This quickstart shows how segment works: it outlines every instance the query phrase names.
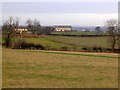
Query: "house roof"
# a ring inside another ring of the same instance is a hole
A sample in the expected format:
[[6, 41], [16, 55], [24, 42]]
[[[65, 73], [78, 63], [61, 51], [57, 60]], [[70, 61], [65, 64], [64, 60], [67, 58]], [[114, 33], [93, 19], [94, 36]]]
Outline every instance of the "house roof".
[[15, 28], [19, 29], [27, 29], [27, 27], [25, 26], [19, 26]]
[[55, 28], [73, 28], [70, 26], [52, 26]]

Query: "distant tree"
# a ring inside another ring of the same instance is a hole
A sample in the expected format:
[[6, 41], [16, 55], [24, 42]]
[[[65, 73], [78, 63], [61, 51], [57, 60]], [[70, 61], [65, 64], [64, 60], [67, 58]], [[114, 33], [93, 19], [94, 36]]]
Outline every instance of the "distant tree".
[[28, 30], [31, 31], [33, 30], [33, 21], [30, 19], [29, 18], [26, 22]]
[[29, 18], [26, 22], [26, 24], [29, 26], [27, 27], [31, 27], [33, 25], [33, 21], [30, 19]]
[[28, 19], [26, 23], [29, 31], [30, 31], [34, 34], [36, 34], [43, 35], [41, 34], [47, 35], [51, 33], [52, 29], [53, 28], [49, 27], [45, 26], [46, 27], [42, 26], [41, 27], [40, 21], [36, 19], [33, 19], [35, 20]]
[[120, 51], [120, 19], [118, 19], [118, 47]]
[[39, 31], [41, 26], [39, 21], [36, 19], [34, 20], [28, 19], [26, 23], [29, 31], [30, 31], [34, 34]]
[[17, 16], [14, 20], [14, 25], [16, 29], [19, 25], [20, 20]]
[[5, 43], [5, 45], [7, 48], [11, 46], [11, 39], [9, 31], [7, 35], [4, 39]]
[[3, 37], [5, 41], [6, 46], [9, 47], [11, 46], [9, 45], [14, 45], [15, 32], [15, 28], [18, 27], [19, 23], [19, 19], [16, 17], [17, 18], [9, 17], [8, 20], [5, 21], [2, 26], [2, 32], [4, 37]]
[[33, 23], [33, 33], [34, 35], [36, 31], [36, 34], [40, 29], [41, 31], [41, 26], [39, 21], [36, 19], [35, 19]]
[[97, 35], [101, 35], [102, 31], [101, 32], [101, 27], [99, 26], [98, 25], [95, 29], [95, 34]]
[[2, 32], [5, 33], [9, 33], [7, 32], [12, 33], [13, 31], [13, 24], [14, 26], [13, 20], [14, 22], [13, 17], [9, 17], [8, 20], [4, 21], [3, 25], [2, 26]]
[[109, 37], [109, 42], [111, 46], [112, 52], [114, 52], [115, 46], [117, 42], [118, 38], [119, 40], [118, 33], [118, 25], [117, 20], [113, 19], [112, 19], [110, 20], [109, 20], [106, 22], [107, 30]]
[[42, 30], [42, 34], [47, 35], [51, 34], [52, 30], [52, 27], [44, 27]]

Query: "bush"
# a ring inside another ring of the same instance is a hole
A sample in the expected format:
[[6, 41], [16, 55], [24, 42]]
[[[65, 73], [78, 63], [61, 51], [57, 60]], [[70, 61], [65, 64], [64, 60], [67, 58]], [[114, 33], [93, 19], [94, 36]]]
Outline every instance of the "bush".
[[67, 51], [69, 49], [66, 47], [61, 47], [61, 49], [59, 50], [63, 51]]
[[33, 48], [36, 49], [44, 50], [45, 49], [42, 45], [38, 44], [34, 45], [36, 44], [34, 44]]
[[106, 52], [112, 52], [112, 49], [108, 48], [106, 48]]
[[93, 48], [93, 52], [102, 52], [102, 48], [100, 47], [98, 47], [94, 46]]
[[82, 51], [88, 51], [88, 49], [86, 48], [82, 48]]
[[83, 47], [82, 50], [84, 52], [91, 52], [91, 48], [87, 47]]
[[93, 52], [97, 52], [98, 51], [97, 47], [93, 47]]
[[11, 48], [16, 49], [22, 49], [24, 44], [26, 43], [26, 41], [19, 39], [17, 39], [19, 40], [15, 42], [13, 47]]
[[98, 47], [98, 51], [101, 52], [102, 52], [102, 48], [100, 47]]
[[8, 32], [7, 37], [4, 37], [5, 45], [8, 49], [11, 45], [12, 39], [11, 41], [10, 34]]

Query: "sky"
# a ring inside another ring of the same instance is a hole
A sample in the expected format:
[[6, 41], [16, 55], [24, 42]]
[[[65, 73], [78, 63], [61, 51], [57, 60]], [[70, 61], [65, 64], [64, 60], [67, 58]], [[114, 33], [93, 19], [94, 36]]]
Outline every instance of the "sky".
[[[31, 19], [37, 19], [40, 21], [41, 25], [64, 25], [81, 26], [93, 26], [98, 25], [103, 26], [107, 20], [112, 19], [117, 19], [118, 17], [118, 1], [116, 0], [88, 0], [73, 0], [63, 0], [55, 0], [39, 0], [39, 2], [36, 0], [29, 0], [29, 2], [26, 0], [21, 0], [16, 2], [13, 0], [6, 0], [2, 1], [2, 11], [0, 14], [1, 17], [2, 15], [2, 19], [0, 19], [0, 24], [2, 24], [9, 16], [18, 17], [19, 17], [21, 26], [26, 24], [26, 20], [30, 18]], [[0, 5], [1, 7], [1, 2]]]

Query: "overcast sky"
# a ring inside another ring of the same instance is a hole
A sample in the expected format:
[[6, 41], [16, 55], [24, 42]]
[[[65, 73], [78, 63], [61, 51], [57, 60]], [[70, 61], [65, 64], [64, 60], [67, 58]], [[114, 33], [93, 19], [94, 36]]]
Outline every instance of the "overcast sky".
[[[108, 0], [95, 0], [91, 0], [91, 2], [86, 0], [81, 0], [81, 2], [77, 0], [71, 0], [69, 1], [67, 0], [56, 2], [53, 0], [44, 0], [44, 2], [37, 2], [37, 0], [36, 0], [33, 2], [25, 2], [19, 2], [15, 2], [12, 0], [13, 2], [7, 2], [10, 0], [6, 0], [6, 2], [3, 1], [2, 4], [2, 12], [2, 20], [0, 20], [1, 21], [2, 21], [6, 20], [9, 16], [18, 17], [20, 18], [20, 24], [25, 24], [25, 21], [29, 18], [34, 19], [38, 19], [41, 23], [43, 25], [54, 25], [59, 24], [79, 26], [87, 26], [100, 25], [104, 25], [105, 21], [111, 19], [117, 19], [118, 15], [118, 4], [117, 0], [109, 0], [109, 3]], [[3, 23], [1, 22], [0, 22], [1, 25]]]

